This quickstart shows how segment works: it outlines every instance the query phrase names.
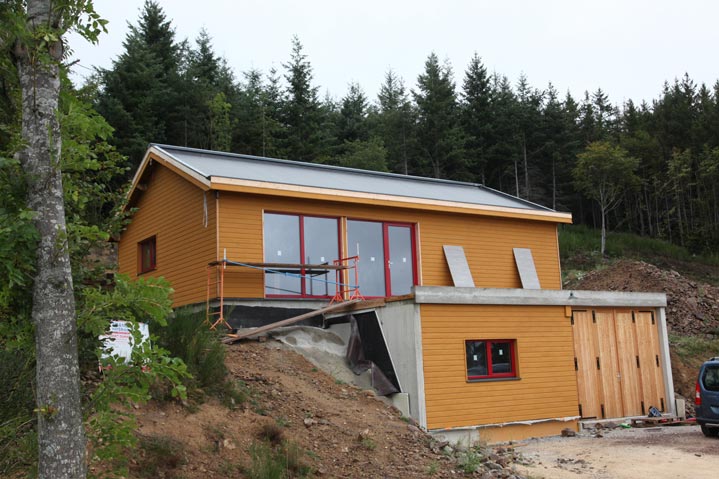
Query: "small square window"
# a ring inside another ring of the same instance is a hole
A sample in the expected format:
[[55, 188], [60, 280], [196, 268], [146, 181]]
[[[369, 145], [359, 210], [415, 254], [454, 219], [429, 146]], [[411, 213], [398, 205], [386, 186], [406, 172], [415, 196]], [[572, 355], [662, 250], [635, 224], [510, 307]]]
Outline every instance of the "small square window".
[[156, 269], [156, 237], [153, 236], [138, 243], [138, 274], [145, 273]]
[[466, 351], [467, 375], [468, 380], [503, 378], [508, 378], [517, 377], [516, 371], [515, 350], [515, 340], [503, 340], [469, 340], [465, 341]]

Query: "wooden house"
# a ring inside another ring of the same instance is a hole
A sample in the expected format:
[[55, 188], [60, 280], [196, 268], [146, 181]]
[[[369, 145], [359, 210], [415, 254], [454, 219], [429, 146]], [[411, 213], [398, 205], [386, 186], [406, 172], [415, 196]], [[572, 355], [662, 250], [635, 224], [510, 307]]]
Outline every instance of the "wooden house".
[[376, 300], [354, 315], [361, 319], [370, 313], [380, 333], [366, 333], [366, 341], [382, 341], [386, 359], [377, 359], [393, 378], [405, 409], [424, 429], [458, 439], [493, 441], [556, 434], [565, 427], [577, 428], [580, 420], [645, 415], [650, 406], [674, 413], [674, 402], [664, 309], [667, 300], [663, 294], [617, 293], [562, 290], [558, 243], [558, 225], [571, 222], [571, 214], [557, 212], [480, 185], [152, 144], [133, 180], [128, 206], [137, 209], [119, 241], [119, 270], [132, 276], [162, 276], [172, 282], [175, 306], [211, 303], [221, 314], [230, 304], [240, 316], [224, 318], [238, 327], [291, 316], [290, 312], [312, 311], [351, 297]]

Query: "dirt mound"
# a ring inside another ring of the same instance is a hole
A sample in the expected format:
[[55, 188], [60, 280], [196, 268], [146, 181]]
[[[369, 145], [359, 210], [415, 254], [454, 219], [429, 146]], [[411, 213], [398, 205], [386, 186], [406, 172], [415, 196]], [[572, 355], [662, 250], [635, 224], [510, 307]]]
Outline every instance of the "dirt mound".
[[669, 330], [680, 335], [695, 335], [700, 334], [719, 335], [719, 287], [691, 280], [674, 270], [664, 270], [644, 262], [632, 260], [620, 260], [604, 269], [592, 271], [581, 277], [570, 280], [564, 288], [569, 289], [602, 290], [633, 292], [662, 292], [667, 294], [668, 305], [666, 311]]
[[[302, 356], [271, 341], [265, 343], [247, 342], [227, 347], [227, 364], [231, 374], [246, 392], [247, 400], [233, 411], [213, 400], [203, 404], [193, 413], [177, 404], [154, 404], [135, 410], [140, 426], [138, 432], [146, 444], [164, 444], [166, 449], [174, 450], [177, 457], [168, 462], [165, 453], [157, 472], [147, 475], [154, 466], [147, 447], [141, 447], [133, 464], [133, 474], [140, 477], [173, 477], [196, 478], [219, 477], [258, 477], [248, 472], [252, 465], [252, 450], [257, 457], [258, 446], [269, 442], [289, 444], [283, 453], [293, 450], [305, 472], [296, 472], [290, 477], [316, 477], [349, 478], [369, 477], [396, 478], [456, 477], [463, 469], [456, 450], [432, 439], [371, 391], [359, 389], [321, 371]], [[504, 455], [493, 464], [498, 468], [493, 477], [516, 477], [508, 467], [515, 458]], [[496, 449], [486, 451], [487, 457], [501, 455]]]

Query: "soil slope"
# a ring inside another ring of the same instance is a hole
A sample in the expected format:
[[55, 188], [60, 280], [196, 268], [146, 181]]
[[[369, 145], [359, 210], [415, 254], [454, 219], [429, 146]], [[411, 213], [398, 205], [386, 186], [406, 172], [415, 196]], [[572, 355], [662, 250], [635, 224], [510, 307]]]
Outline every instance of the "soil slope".
[[[266, 435], [263, 431], [279, 429], [283, 439], [291, 442], [299, 448], [301, 461], [311, 472], [307, 477], [356, 478], [398, 478], [455, 477], [465, 475], [456, 459], [457, 451], [440, 451], [445, 445], [436, 443], [370, 391], [346, 384], [319, 370], [303, 357], [282, 347], [273, 340], [265, 343], [245, 342], [227, 347], [227, 364], [233, 377], [246, 385], [249, 400], [232, 410], [214, 401], [202, 404], [194, 414], [178, 404], [151, 404], [136, 411], [140, 426], [138, 433], [144, 438], [172, 443], [178, 452], [175, 460], [161, 464], [156, 474], [165, 477], [201, 478], [214, 477], [247, 477], [251, 461], [248, 451]], [[133, 466], [133, 476], [146, 477], [152, 461], [146, 448], [140, 448]], [[498, 466], [492, 477], [516, 477], [508, 470]], [[514, 457], [502, 457], [501, 462], [508, 465]], [[479, 477], [486, 471], [474, 473]]]
[[708, 334], [719, 335], [719, 288], [710, 284], [692, 280], [674, 270], [665, 270], [644, 262], [632, 260], [621, 260], [603, 269], [592, 271], [578, 279], [574, 279], [565, 285], [565, 289], [603, 290], [635, 292], [662, 292], [667, 294], [667, 321], [670, 332], [683, 335]]

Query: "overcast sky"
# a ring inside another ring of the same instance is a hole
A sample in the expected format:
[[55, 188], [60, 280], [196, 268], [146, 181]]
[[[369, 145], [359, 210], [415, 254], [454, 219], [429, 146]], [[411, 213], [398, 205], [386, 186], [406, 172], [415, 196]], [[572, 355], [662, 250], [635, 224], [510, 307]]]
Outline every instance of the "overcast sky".
[[[354, 0], [234, 0], [160, 0], [160, 4], [175, 27], [177, 38], [193, 40], [203, 26], [212, 37], [216, 53], [225, 57], [237, 76], [253, 67], [265, 72], [273, 66], [279, 69], [289, 58], [292, 36], [297, 33], [313, 67], [315, 84], [338, 99], [345, 94], [349, 82], [358, 82], [373, 101], [387, 69], [394, 69], [412, 89], [430, 51], [452, 63], [458, 88], [469, 60], [476, 51], [489, 70], [508, 76], [514, 85], [523, 71], [533, 87], [544, 88], [550, 80], [562, 94], [568, 90], [577, 98], [601, 87], [616, 105], [628, 99], [649, 101], [659, 95], [663, 83], [688, 73], [694, 81], [712, 86], [719, 77], [719, 62], [715, 56], [719, 42], [719, 1], [705, 0], [431, 0]], [[98, 13], [111, 22], [97, 47], [72, 36], [69, 41], [80, 64], [74, 68], [76, 81], [89, 74], [93, 65], [108, 68], [121, 51], [129, 22], [136, 24], [144, 0], [95, 0]]]

